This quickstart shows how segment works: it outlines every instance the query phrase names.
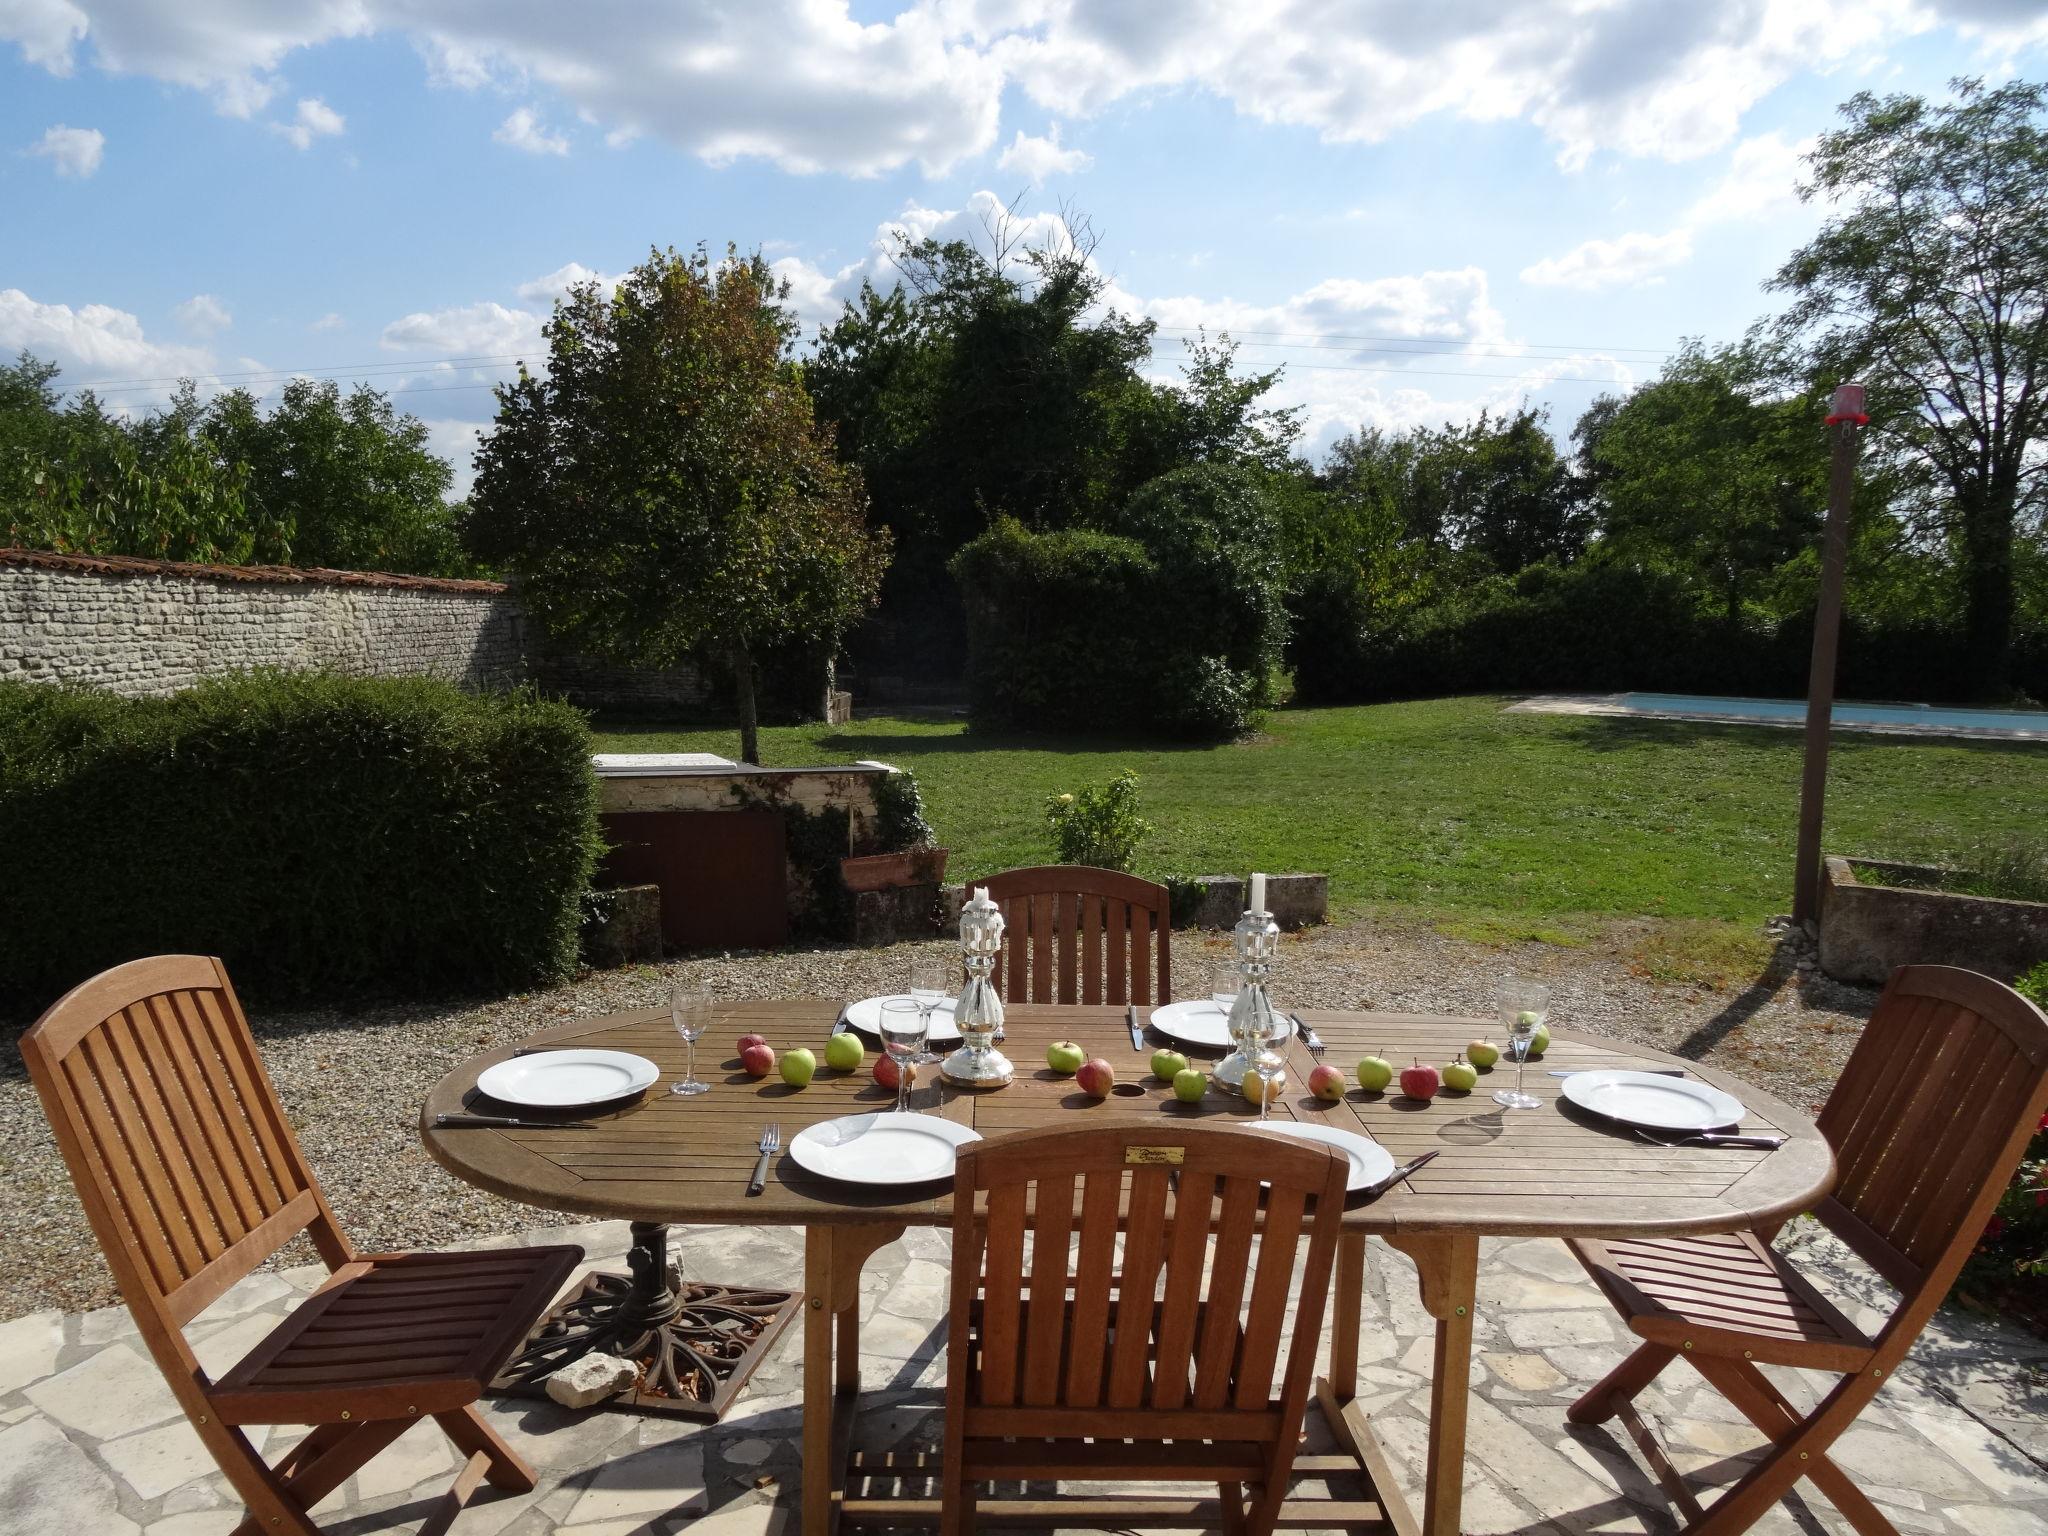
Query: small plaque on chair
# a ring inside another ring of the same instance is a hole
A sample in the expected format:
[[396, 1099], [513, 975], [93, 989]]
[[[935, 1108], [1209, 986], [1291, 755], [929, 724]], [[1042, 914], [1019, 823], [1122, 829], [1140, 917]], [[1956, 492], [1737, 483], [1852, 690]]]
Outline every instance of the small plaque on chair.
[[1128, 1146], [1125, 1151], [1125, 1164], [1132, 1165], [1182, 1164], [1185, 1148], [1178, 1146]]

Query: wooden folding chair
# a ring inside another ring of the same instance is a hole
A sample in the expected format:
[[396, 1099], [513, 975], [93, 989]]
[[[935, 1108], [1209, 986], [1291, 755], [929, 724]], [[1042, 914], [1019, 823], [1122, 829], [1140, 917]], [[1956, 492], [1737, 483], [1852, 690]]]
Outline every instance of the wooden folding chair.
[[[221, 963], [201, 956], [163, 956], [120, 965], [73, 989], [21, 1038], [22, 1052], [82, 1202], [142, 1336], [197, 1433], [250, 1511], [235, 1536], [318, 1532], [307, 1511], [420, 1418], [430, 1414], [468, 1459], [422, 1532], [445, 1532], [482, 1479], [507, 1490], [530, 1491], [535, 1476], [472, 1406], [583, 1256], [573, 1245], [454, 1253], [356, 1254], [341, 1231], [300, 1151]], [[230, 1287], [303, 1231], [332, 1272], [328, 1281], [218, 1381], [201, 1369], [182, 1330]], [[314, 1426], [273, 1468], [244, 1435], [244, 1425]]]
[[[2009, 988], [1964, 969], [1915, 965], [1895, 972], [1818, 1121], [1838, 1160], [1836, 1189], [1813, 1214], [1900, 1293], [1900, 1303], [1874, 1339], [1867, 1337], [1769, 1245], [1776, 1232], [1570, 1244], [1591, 1275], [1645, 1343], [1568, 1410], [1572, 1421], [1591, 1425], [1619, 1415], [1688, 1522], [1685, 1536], [1738, 1536], [1805, 1477], [1811, 1479], [1863, 1536], [1897, 1536], [1892, 1524], [1826, 1454], [1889, 1378], [1943, 1300], [1993, 1212], [2048, 1105], [2048, 1017]], [[1771, 1447], [1755, 1468], [1703, 1512], [1631, 1403], [1665, 1366], [1682, 1355], [1769, 1438]], [[1757, 1368], [1767, 1364], [1811, 1368], [1844, 1378], [1804, 1417]]]
[[1007, 1002], [1109, 1005], [1166, 1003], [1171, 1000], [1171, 903], [1166, 887], [1119, 872], [1079, 864], [1013, 869], [983, 881], [1005, 920], [1004, 956], [994, 979], [998, 994]]
[[[963, 1147], [956, 1176], [945, 1444], [941, 1459], [942, 1531], [952, 1536], [1014, 1516], [1120, 1527], [1219, 1523], [1265, 1536], [1281, 1515], [1317, 1351], [1345, 1196], [1347, 1158], [1322, 1144], [1285, 1142], [1249, 1129], [1149, 1123], [1144, 1126], [1040, 1130]], [[1221, 1498], [1198, 1503], [1129, 1497], [1028, 1502], [979, 1496], [982, 1483], [1060, 1479], [1178, 1481], [1215, 1484]], [[1271, 1391], [1284, 1333], [1287, 1344], [1280, 1394]], [[1291, 1285], [1301, 1288], [1291, 1333], [1285, 1323]], [[1120, 1214], [1127, 1218], [1121, 1266], [1116, 1251]], [[1244, 1484], [1255, 1485], [1248, 1513], [1243, 1502]]]

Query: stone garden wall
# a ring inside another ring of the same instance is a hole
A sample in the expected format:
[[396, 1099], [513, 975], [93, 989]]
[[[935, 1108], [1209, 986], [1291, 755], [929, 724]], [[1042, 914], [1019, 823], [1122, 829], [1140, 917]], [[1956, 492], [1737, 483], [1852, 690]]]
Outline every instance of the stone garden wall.
[[514, 596], [501, 583], [278, 567], [218, 567], [132, 559], [0, 550], [0, 679], [77, 682], [131, 696], [169, 694], [211, 675], [256, 668], [325, 669], [367, 675], [440, 677], [472, 688], [532, 681], [595, 708], [700, 704], [706, 691], [693, 670], [642, 673], [604, 667], [546, 648]]

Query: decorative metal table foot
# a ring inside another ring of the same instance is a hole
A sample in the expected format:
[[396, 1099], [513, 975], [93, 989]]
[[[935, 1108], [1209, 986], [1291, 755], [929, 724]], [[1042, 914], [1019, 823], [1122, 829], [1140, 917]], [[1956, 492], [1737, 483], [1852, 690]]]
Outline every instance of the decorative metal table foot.
[[801, 1307], [802, 1293], [688, 1281], [672, 1290], [667, 1275], [667, 1226], [661, 1223], [633, 1222], [627, 1274], [594, 1273], [540, 1321], [494, 1383], [497, 1389], [539, 1393], [547, 1376], [588, 1353], [601, 1352], [632, 1360], [641, 1368], [637, 1386], [601, 1405], [717, 1421]]

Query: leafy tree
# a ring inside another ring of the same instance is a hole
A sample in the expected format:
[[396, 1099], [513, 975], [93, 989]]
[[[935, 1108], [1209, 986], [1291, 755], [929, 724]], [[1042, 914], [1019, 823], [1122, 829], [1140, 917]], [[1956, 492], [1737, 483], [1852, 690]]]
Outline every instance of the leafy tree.
[[665, 667], [693, 657], [729, 659], [738, 689], [742, 757], [758, 762], [754, 666], [758, 649], [798, 635], [834, 643], [874, 599], [887, 558], [888, 537], [865, 529], [860, 473], [838, 463], [797, 370], [786, 364], [779, 288], [759, 258], [712, 261], [701, 247], [689, 256], [656, 250], [607, 297], [593, 281], [560, 302], [546, 328], [549, 371], [499, 388], [496, 426], [479, 446], [477, 480], [463, 534], [474, 555], [512, 571], [531, 610], [553, 635], [619, 664]]
[[344, 397], [335, 382], [299, 379], [288, 383], [268, 416], [248, 390], [234, 390], [211, 401], [199, 415], [199, 427], [225, 458], [248, 466], [246, 504], [251, 519], [289, 530], [290, 559], [298, 565], [448, 575], [469, 574], [445, 497], [453, 476], [449, 465], [429, 450], [427, 428], [416, 418], [398, 413], [386, 395], [360, 383]]
[[2016, 549], [2041, 528], [2048, 503], [2048, 459], [2042, 392], [2048, 377], [2048, 86], [2016, 81], [1993, 88], [1964, 79], [1950, 103], [1859, 93], [1841, 108], [1847, 126], [1823, 136], [1809, 160], [1812, 179], [1801, 195], [1825, 201], [1834, 210], [1816, 237], [1784, 263], [1770, 285], [1792, 299], [1776, 328], [1779, 338], [1807, 346], [1814, 375], [1829, 381], [1860, 377], [1871, 387], [1872, 446], [1923, 492], [1913, 511], [1924, 525], [1952, 543], [1960, 570], [1969, 657], [1981, 692], [1995, 696], [2006, 687], [2015, 609]]
[[1575, 432], [1605, 556], [1637, 560], [1690, 577], [1734, 619], [1772, 571], [1813, 545], [1825, 503], [1828, 455], [1812, 399], [1773, 394], [1773, 366], [1754, 347], [1707, 349], [1691, 341], [1666, 365], [1659, 378], [1624, 398], [1602, 397], [1584, 414]]

